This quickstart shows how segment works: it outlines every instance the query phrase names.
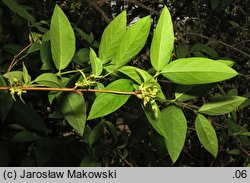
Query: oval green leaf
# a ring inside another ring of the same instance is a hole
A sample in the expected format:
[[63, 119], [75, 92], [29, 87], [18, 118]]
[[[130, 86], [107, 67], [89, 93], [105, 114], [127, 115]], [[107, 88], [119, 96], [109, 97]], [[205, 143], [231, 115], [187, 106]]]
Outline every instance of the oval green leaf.
[[200, 108], [198, 112], [209, 115], [221, 115], [229, 113], [233, 111], [239, 106], [246, 100], [246, 98], [238, 96], [223, 96], [221, 97], [217, 97], [210, 101], [211, 102], [206, 103]]
[[116, 68], [118, 68], [124, 65], [129, 62], [132, 58], [138, 54], [144, 46], [146, 42], [150, 29], [151, 22], [150, 21], [150, 16], [148, 16], [141, 19], [134, 24], [127, 30], [120, 43], [115, 56], [113, 60], [112, 58], [112, 63], [114, 64]]
[[[115, 111], [125, 104], [128, 99], [129, 99], [130, 95], [125, 95], [106, 93], [102, 93], [97, 96], [91, 108], [88, 118], [88, 120], [94, 119], [99, 117], [107, 115]], [[129, 92], [133, 91], [133, 86], [132, 86], [130, 81], [125, 79], [121, 79], [113, 82], [106, 87], [105, 90], [121, 91], [125, 92]]]
[[197, 135], [199, 139], [199, 140], [206, 150], [216, 158], [218, 153], [218, 141], [216, 133], [213, 127], [210, 122], [209, 122], [207, 118], [200, 114], [198, 114], [195, 121], [195, 127]]
[[117, 49], [120, 44], [122, 38], [124, 37], [126, 30], [127, 19], [126, 18], [126, 11], [124, 11], [118, 15], [105, 29], [102, 35], [99, 50], [99, 57], [103, 63], [105, 63], [113, 59], [117, 51]]
[[183, 112], [181, 109], [175, 106], [168, 106], [168, 107], [162, 110], [160, 114], [160, 121], [158, 122], [163, 123], [159, 126], [163, 126], [165, 127], [160, 130], [164, 131], [167, 136], [167, 139], [165, 139], [166, 144], [168, 152], [174, 164], [178, 158], [183, 148], [186, 139], [187, 127], [187, 122]]
[[52, 57], [56, 67], [59, 71], [67, 67], [71, 60], [75, 52], [75, 37], [74, 32], [67, 17], [66, 16], [58, 5], [56, 5], [52, 16], [50, 28], [50, 37], [51, 47]]
[[165, 67], [163, 66], [167, 65], [171, 57], [174, 46], [174, 34], [171, 16], [169, 11], [166, 6], [165, 6], [161, 14], [156, 27], [152, 41], [151, 47], [150, 50], [150, 55], [151, 63], [156, 71], [160, 71]]
[[234, 77], [239, 74], [233, 69], [224, 64], [210, 59], [197, 57], [193, 57], [195, 58], [188, 58], [178, 59], [172, 62], [165, 67], [162, 72], [163, 75], [170, 80], [178, 84], [184, 84], [188, 85], [197, 84], [203, 84], [217, 82], [222, 81]]
[[81, 135], [83, 135], [84, 130], [86, 121], [86, 104], [84, 99], [83, 96], [72, 92], [70, 93], [62, 93], [57, 99], [58, 107], [63, 114], [66, 119], [71, 126]]

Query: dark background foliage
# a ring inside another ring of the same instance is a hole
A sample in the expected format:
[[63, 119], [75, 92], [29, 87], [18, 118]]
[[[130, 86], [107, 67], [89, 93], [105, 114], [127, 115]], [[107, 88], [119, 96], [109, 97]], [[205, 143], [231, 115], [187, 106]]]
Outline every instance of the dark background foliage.
[[[54, 113], [54, 106], [49, 104], [46, 92], [33, 92], [25, 95], [26, 104], [19, 102], [14, 103], [6, 119], [0, 125], [0, 166], [130, 166], [246, 166], [249, 162], [249, 150], [228, 129], [221, 121], [223, 117], [212, 118], [219, 140], [220, 149], [219, 156], [215, 159], [201, 147], [194, 130], [193, 115], [187, 111], [188, 127], [187, 141], [180, 157], [177, 162], [173, 165], [167, 153], [163, 139], [153, 129], [148, 122], [136, 99], [130, 99], [125, 106], [104, 119], [109, 122], [94, 120], [88, 123], [83, 137], [78, 136], [67, 123]], [[235, 69], [243, 75], [229, 81], [223, 82], [197, 101], [207, 100], [211, 95], [222, 92], [236, 92], [240, 95], [249, 96], [250, 54], [250, 2], [246, 0], [157, 0], [150, 1], [146, 0], [123, 0], [119, 1], [97, 0], [46, 0], [42, 1], [24, 0], [18, 0], [18, 4], [25, 5], [37, 22], [44, 21], [44, 27], [48, 29], [53, 9], [56, 3], [62, 8], [74, 28], [79, 28], [88, 34], [93, 33], [95, 41], [99, 42], [104, 29], [111, 20], [125, 8], [128, 13], [128, 22], [132, 21], [137, 17], [141, 17], [151, 14], [154, 24], [164, 4], [168, 7], [172, 15], [175, 29], [175, 51], [172, 58], [178, 58], [178, 50], [187, 50], [181, 53], [186, 57], [193, 56], [202, 56], [210, 58], [231, 58], [236, 62]], [[0, 73], [5, 72], [14, 56], [22, 49], [29, 44], [29, 32], [43, 33], [41, 29], [33, 26], [24, 19], [15, 14], [0, 1]], [[41, 63], [39, 53], [35, 52], [26, 56], [23, 60], [33, 78], [41, 74]], [[149, 48], [152, 37], [152, 30], [145, 48], [130, 64], [146, 70], [150, 68], [149, 55]], [[245, 108], [234, 114], [238, 124], [250, 130], [249, 108]], [[77, 49], [93, 46], [93, 42], [89, 44], [76, 32]], [[202, 50], [195, 50], [194, 45], [198, 43], [211, 47], [218, 55]], [[173, 84], [163, 82], [164, 92], [170, 97], [174, 96], [172, 92]], [[87, 144], [86, 140], [93, 129], [97, 132], [92, 145]], [[15, 135], [24, 128], [32, 133], [19, 138]], [[17, 70], [22, 67], [21, 62], [14, 68]], [[6, 105], [1, 98], [1, 106]], [[89, 94], [88, 98], [94, 97]]]

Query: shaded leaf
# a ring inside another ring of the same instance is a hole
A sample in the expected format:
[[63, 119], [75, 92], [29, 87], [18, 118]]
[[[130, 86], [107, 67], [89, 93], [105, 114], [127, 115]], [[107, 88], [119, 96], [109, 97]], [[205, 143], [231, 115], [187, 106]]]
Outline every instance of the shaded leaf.
[[209, 122], [207, 118], [200, 114], [198, 114], [195, 121], [195, 127], [197, 135], [199, 139], [199, 140], [206, 150], [216, 158], [218, 153], [218, 141], [215, 130], [214, 129], [210, 122]]
[[86, 104], [84, 99], [83, 96], [80, 95], [72, 92], [68, 93], [61, 93], [57, 99], [57, 103], [60, 110], [61, 111], [68, 122], [80, 135], [83, 135], [84, 130], [86, 121]]
[[126, 75], [132, 79], [139, 84], [141, 84], [152, 79], [152, 76], [147, 72], [139, 68], [131, 66], [124, 66], [120, 68], [119, 67], [118, 71]]
[[177, 85], [176, 88], [175, 95], [175, 99], [179, 101], [186, 101], [197, 98], [198, 97], [203, 95], [207, 92], [216, 85], [212, 83], [213, 84], [209, 84], [193, 85]]
[[210, 57], [214, 59], [218, 58], [219, 56], [217, 52], [212, 48], [207, 45], [201, 43], [197, 43], [195, 44], [191, 47], [191, 51], [195, 51], [193, 52], [198, 51], [204, 53], [205, 53]]
[[91, 131], [89, 135], [88, 141], [89, 139], [89, 144], [92, 145], [100, 139], [103, 133], [104, 128], [105, 124], [105, 122], [99, 122]]
[[38, 137], [35, 133], [28, 131], [24, 130], [22, 131], [21, 131], [15, 134], [11, 139], [13, 142], [30, 142], [35, 141], [39, 138]]
[[25, 8], [17, 3], [13, 0], [2, 0], [3, 3], [15, 13], [22, 17], [31, 22], [34, 22], [35, 20], [33, 16], [29, 13], [27, 12]]

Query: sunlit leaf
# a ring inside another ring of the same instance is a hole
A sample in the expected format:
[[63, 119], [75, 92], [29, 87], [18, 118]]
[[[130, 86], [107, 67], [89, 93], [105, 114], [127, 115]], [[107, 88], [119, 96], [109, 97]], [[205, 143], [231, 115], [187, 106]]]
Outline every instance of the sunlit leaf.
[[52, 16], [50, 28], [50, 37], [51, 47], [52, 57], [56, 67], [59, 71], [67, 67], [71, 60], [75, 52], [75, 37], [74, 32], [67, 17], [66, 16], [58, 5], [56, 5]]
[[92, 71], [92, 73], [97, 76], [98, 76], [102, 73], [103, 67], [102, 62], [97, 56], [95, 52], [91, 47], [90, 50], [90, 55], [89, 55]]
[[170, 60], [174, 46], [174, 34], [172, 22], [170, 13], [168, 10], [166, 6], [165, 6], [161, 14], [156, 27], [151, 45], [150, 51], [150, 55], [151, 63], [156, 71], [161, 71], [163, 68]]
[[217, 97], [206, 103], [199, 109], [199, 112], [204, 114], [211, 115], [221, 115], [229, 113], [233, 111], [246, 100], [246, 98], [238, 96], [223, 96], [221, 97]]
[[121, 42], [121, 40], [124, 36], [126, 31], [126, 26], [127, 22], [126, 15], [126, 11], [124, 11], [121, 13], [116, 17], [114, 19], [105, 29], [102, 35], [99, 50], [99, 57], [103, 63], [107, 63], [105, 62], [109, 61], [114, 58], [117, 51], [117, 49]]
[[226, 65], [222, 63], [214, 61], [206, 58], [195, 57], [193, 58], [185, 58], [176, 60], [167, 65], [163, 70], [162, 73], [165, 77], [174, 82], [180, 84], [192, 85], [193, 84], [203, 84], [217, 82], [222, 81], [234, 77], [239, 74], [234, 70]]
[[146, 42], [150, 29], [151, 22], [150, 21], [150, 15], [139, 20], [134, 24], [126, 30], [125, 36], [123, 36], [121, 41], [119, 45], [115, 56], [113, 60], [112, 58], [112, 63], [114, 64], [116, 68], [118, 68], [126, 64], [127, 63], [134, 57], [139, 53], [144, 46]]
[[168, 152], [173, 162], [176, 162], [183, 148], [186, 139], [187, 127], [187, 122], [183, 112], [181, 109], [175, 106], [168, 106], [168, 107], [162, 110], [160, 114], [160, 123], [162, 123], [161, 127], [162, 125], [165, 128], [160, 130], [164, 130], [167, 136], [167, 139], [165, 139]]
[[[129, 99], [130, 95], [115, 94], [109, 93], [102, 93], [97, 96], [91, 108], [88, 118], [88, 120], [94, 119], [99, 117], [107, 115], [115, 111], [120, 108], [123, 104], [125, 104], [128, 99]], [[133, 91], [133, 86], [132, 86], [130, 81], [125, 79], [121, 79], [117, 80], [108, 85], [105, 89], [106, 90], [118, 91], [129, 92]]]

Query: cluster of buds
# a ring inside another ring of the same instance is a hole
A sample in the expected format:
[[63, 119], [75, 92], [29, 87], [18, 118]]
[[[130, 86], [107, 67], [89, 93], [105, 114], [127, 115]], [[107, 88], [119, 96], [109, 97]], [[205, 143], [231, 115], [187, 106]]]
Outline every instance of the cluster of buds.
[[16, 93], [18, 97], [19, 95], [20, 100], [25, 103], [23, 99], [22, 98], [22, 94], [27, 92], [23, 90], [23, 84], [24, 86], [23, 82], [16, 78], [12, 79], [14, 80], [10, 80], [10, 93], [14, 101], [15, 99], [16, 101], [15, 95]]
[[150, 102], [154, 101], [157, 96], [159, 91], [159, 87], [157, 83], [155, 82], [146, 82], [148, 83], [144, 83], [140, 85], [138, 90], [140, 91], [140, 94], [137, 95], [137, 97], [143, 100], [143, 105], [146, 106], [148, 102], [149, 103], [152, 103]]
[[94, 80], [88, 79], [84, 79], [82, 78], [80, 79], [75, 83], [75, 87], [78, 88], [88, 88], [97, 86], [97, 82]]

